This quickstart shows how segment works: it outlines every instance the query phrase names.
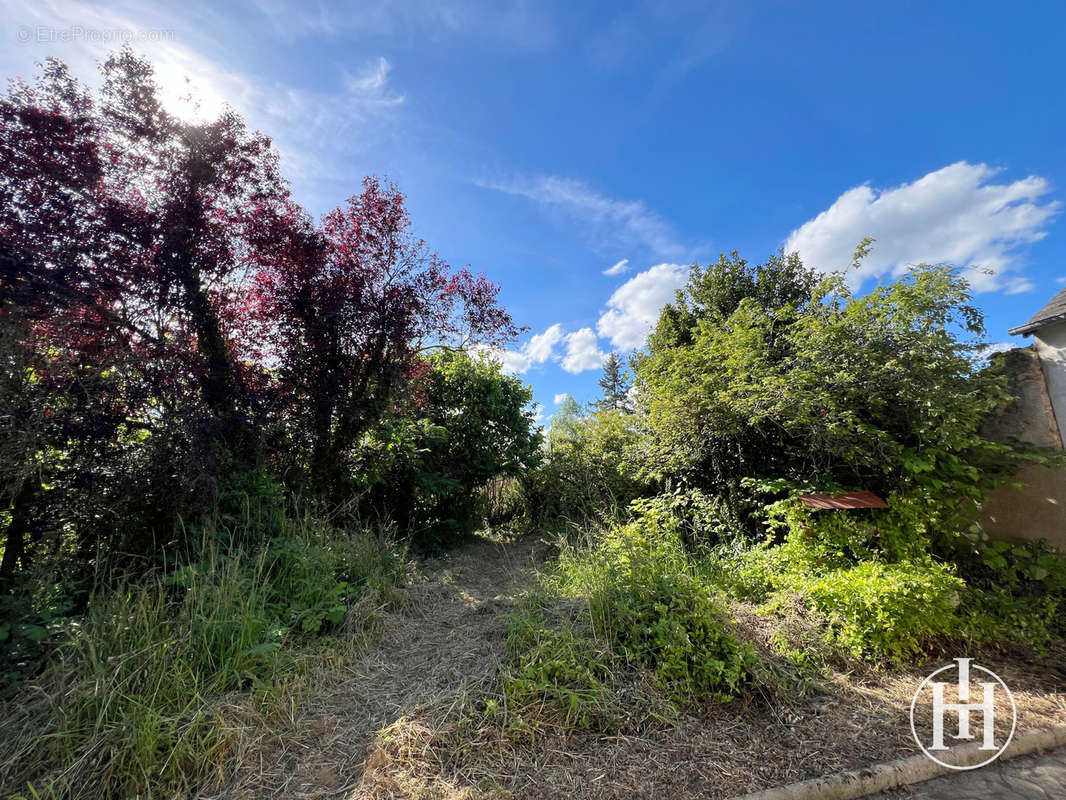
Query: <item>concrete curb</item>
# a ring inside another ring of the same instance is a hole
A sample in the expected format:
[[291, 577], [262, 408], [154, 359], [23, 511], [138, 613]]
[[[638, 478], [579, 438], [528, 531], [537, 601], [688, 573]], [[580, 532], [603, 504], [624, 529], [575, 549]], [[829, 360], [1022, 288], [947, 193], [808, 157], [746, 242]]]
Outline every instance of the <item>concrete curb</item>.
[[[934, 762], [922, 753], [914, 756], [778, 787], [763, 790], [738, 797], [732, 800], [852, 800], [897, 787], [923, 782], [933, 778], [957, 772]], [[1034, 731], [1016, 735], [1007, 748], [991, 766], [1005, 760], [1066, 745], [1066, 724], [1049, 729]], [[950, 749], [943, 760], [959, 767], [979, 763], [987, 758], [987, 753], [979, 750], [978, 743]]]

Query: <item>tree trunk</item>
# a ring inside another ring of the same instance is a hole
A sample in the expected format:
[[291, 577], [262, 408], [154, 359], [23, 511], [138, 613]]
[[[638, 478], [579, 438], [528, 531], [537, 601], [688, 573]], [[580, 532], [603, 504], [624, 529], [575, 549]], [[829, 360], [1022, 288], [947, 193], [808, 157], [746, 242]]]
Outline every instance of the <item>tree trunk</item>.
[[0, 567], [0, 586], [5, 590], [10, 586], [14, 578], [16, 566], [20, 566], [24, 571], [28, 565], [28, 557], [25, 550], [26, 538], [31, 529], [30, 518], [33, 501], [38, 485], [36, 478], [25, 480], [14, 500], [11, 510], [11, 520], [6, 531], [4, 555]]
[[[180, 210], [180, 218], [174, 222], [169, 241], [163, 251], [171, 254], [167, 266], [183, 289], [186, 310], [189, 314], [197, 340], [197, 349], [202, 361], [202, 370], [199, 379], [203, 400], [220, 424], [220, 438], [226, 447], [241, 464], [252, 467], [258, 460], [257, 440], [251, 424], [241, 415], [239, 402], [243, 389], [216, 310], [203, 286], [199, 267], [196, 263], [199, 233], [204, 224], [202, 204], [196, 196], [197, 186], [193, 179]], [[195, 167], [189, 171], [196, 174]]]

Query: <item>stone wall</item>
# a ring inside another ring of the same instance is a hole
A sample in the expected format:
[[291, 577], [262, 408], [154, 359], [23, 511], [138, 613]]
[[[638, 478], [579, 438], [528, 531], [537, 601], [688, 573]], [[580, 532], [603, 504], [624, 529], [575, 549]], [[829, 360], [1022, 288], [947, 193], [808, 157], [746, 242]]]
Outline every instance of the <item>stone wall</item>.
[[[997, 489], [983, 508], [981, 524], [991, 536], [1008, 539], [1046, 539], [1061, 550], [1066, 551], [1066, 471], [1029, 464], [1015, 478], [1023, 487], [1002, 486]], [[1044, 376], [1047, 370], [1061, 369], [1066, 380], [1066, 362], [1043, 362], [1038, 353], [1038, 347], [1017, 348], [996, 357], [997, 365], [1008, 377], [1016, 399], [996, 414], [986, 425], [984, 432], [991, 439], [1002, 442], [1018, 440], [1042, 446], [1062, 448], [1063, 444], [1053, 399], [1047, 388], [1051, 382]]]
[[1062, 448], [1063, 444], [1057, 422], [1057, 417], [1048, 391], [1040, 357], [1034, 347], [1018, 348], [996, 355], [994, 367], [1006, 375], [1015, 399], [999, 411], [984, 425], [983, 434], [996, 442], [1009, 442], [1015, 439], [1035, 445]]
[[1066, 321], [1047, 325], [1033, 334], [1035, 348], [1040, 360], [1050, 400], [1058, 419], [1066, 422]]

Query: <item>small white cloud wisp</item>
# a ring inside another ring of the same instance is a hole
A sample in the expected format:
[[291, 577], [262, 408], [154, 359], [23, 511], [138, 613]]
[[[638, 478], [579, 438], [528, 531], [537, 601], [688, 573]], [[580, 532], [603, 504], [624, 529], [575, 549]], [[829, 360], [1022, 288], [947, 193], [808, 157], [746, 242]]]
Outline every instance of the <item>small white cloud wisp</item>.
[[659, 258], [682, 258], [688, 249], [680, 241], [672, 225], [641, 202], [610, 197], [593, 189], [583, 181], [554, 175], [541, 175], [499, 182], [477, 181], [477, 185], [530, 200], [561, 217], [578, 228], [594, 247], [609, 250], [641, 249]]

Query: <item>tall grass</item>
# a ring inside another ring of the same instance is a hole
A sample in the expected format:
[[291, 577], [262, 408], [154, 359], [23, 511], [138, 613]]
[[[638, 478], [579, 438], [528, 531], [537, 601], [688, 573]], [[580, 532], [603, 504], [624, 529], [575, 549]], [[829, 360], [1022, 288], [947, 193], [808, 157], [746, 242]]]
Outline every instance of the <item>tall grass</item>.
[[[728, 701], [748, 683], [756, 660], [751, 648], [737, 638], [724, 607], [716, 600], [716, 587], [696, 570], [682, 543], [675, 519], [660, 512], [649, 512], [624, 525], [607, 526], [578, 543], [563, 542], [557, 562], [541, 577], [540, 592], [511, 617], [509, 629], [510, 662], [504, 690], [511, 706], [521, 710], [555, 709], [563, 728], [582, 727], [616, 730], [643, 724], [642, 717], [662, 719], [674, 709], [704, 700]], [[640, 696], [649, 713], [633, 708], [630, 683], [650, 675], [657, 697], [642, 690]]]
[[[67, 638], [43, 674], [8, 703], [0, 723], [0, 784], [6, 797], [171, 797], [223, 779], [239, 764], [250, 727], [268, 725], [300, 690], [309, 672], [311, 637], [328, 632], [362, 633], [350, 610], [386, 587], [396, 575], [402, 559], [382, 538], [362, 531], [342, 532], [309, 517], [283, 521], [280, 534], [257, 546], [208, 547], [198, 561], [98, 592], [84, 617], [70, 624]], [[207, 530], [205, 543], [226, 537], [216, 530]]]

